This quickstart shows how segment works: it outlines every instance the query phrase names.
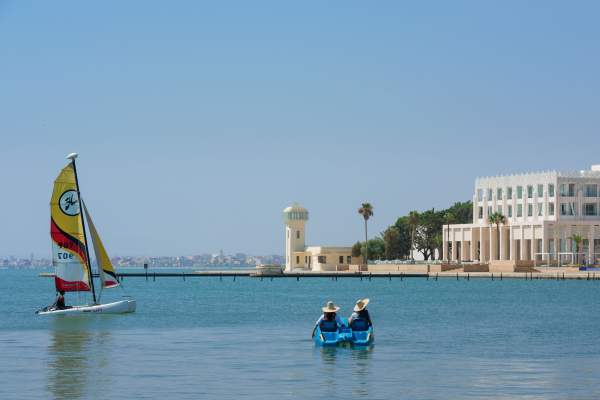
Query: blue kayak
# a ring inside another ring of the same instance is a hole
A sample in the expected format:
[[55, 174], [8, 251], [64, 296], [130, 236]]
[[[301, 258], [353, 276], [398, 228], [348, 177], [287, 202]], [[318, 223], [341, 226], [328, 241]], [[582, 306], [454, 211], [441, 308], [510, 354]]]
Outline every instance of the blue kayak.
[[369, 327], [367, 331], [352, 331], [352, 338], [351, 343], [355, 346], [368, 346], [372, 345], [374, 341], [373, 328]]
[[345, 344], [349, 344], [357, 346], [369, 346], [374, 342], [373, 327], [369, 325], [363, 320], [353, 320], [352, 327], [348, 327], [347, 320], [343, 319], [344, 324], [342, 327], [338, 327], [335, 321], [322, 321], [315, 329], [313, 339], [316, 345], [324, 347], [331, 347]]
[[[318, 325], [317, 325], [313, 334], [313, 338], [316, 345], [325, 347], [329, 347], [336, 346], [344, 341], [348, 335], [348, 328], [345, 326], [339, 327], [335, 321], [323, 321]], [[343, 325], [347, 325], [345, 320]]]

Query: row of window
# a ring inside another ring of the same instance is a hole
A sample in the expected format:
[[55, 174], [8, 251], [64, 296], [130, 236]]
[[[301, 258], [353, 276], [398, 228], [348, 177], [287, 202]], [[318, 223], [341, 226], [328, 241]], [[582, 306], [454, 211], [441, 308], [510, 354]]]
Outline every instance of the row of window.
[[[536, 188], [532, 185], [525, 186], [527, 198], [531, 199], [535, 196], [539, 197], [543, 197], [544, 193], [544, 184], [538, 184]], [[576, 184], [572, 183], [560, 184], [560, 195], [564, 197], [574, 197], [576, 194]], [[582, 188], [584, 197], [598, 197], [598, 184], [585, 184]], [[501, 201], [504, 197], [510, 201], [513, 197], [513, 187], [507, 187], [505, 193], [503, 188], [496, 188], [496, 199]], [[516, 186], [516, 195], [517, 199], [522, 199], [524, 195], [524, 186]], [[547, 193], [548, 191], [548, 197], [555, 197], [555, 184], [548, 184]], [[483, 201], [484, 189], [477, 189], [477, 197], [478, 201]], [[487, 199], [491, 201], [493, 194], [493, 188], [487, 188]]]
[[[576, 196], [576, 186], [573, 182], [568, 184], [560, 184], [560, 195], [566, 197], [572, 197]], [[598, 197], [598, 193], [599, 193], [597, 184], [586, 184], [582, 186], [583, 196], [588, 197]]]
[[[321, 255], [317, 257], [318, 259], [318, 263], [325, 264], [327, 263], [327, 256]], [[344, 256], [339, 256], [338, 259], [338, 264], [344, 264]], [[304, 259], [305, 264], [309, 264], [310, 262], [310, 258], [309, 256], [305, 256], [305, 261]], [[347, 256], [346, 258], [347, 264], [351, 264], [351, 256]], [[300, 256], [296, 256], [296, 264], [300, 264]]]
[[[560, 203], [560, 216], [577, 216], [577, 210], [576, 203], [571, 202]], [[583, 216], [598, 216], [598, 207], [596, 203], [585, 203], [583, 206]], [[555, 216], [555, 206], [554, 202], [548, 202], [548, 216]], [[538, 203], [536, 208], [537, 210], [537, 215], [540, 217], [544, 216], [544, 203]], [[524, 212], [523, 204], [517, 204], [516, 209], [516, 217], [523, 217], [523, 210]], [[530, 203], [531, 204], [527, 204], [527, 216], [531, 218], [534, 214], [534, 205]], [[507, 218], [513, 218], [513, 205], [507, 205]], [[478, 218], [483, 219], [483, 207], [479, 207], [478, 212]], [[493, 207], [488, 205], [488, 215], [493, 214]], [[496, 212], [503, 213], [502, 206], [498, 204]]]
[[[548, 216], [555, 216], [555, 210], [554, 203], [550, 202], [548, 205]], [[523, 204], [517, 204], [516, 209], [516, 217], [523, 217]], [[527, 216], [532, 218], [534, 211], [533, 204], [527, 204]], [[543, 203], [538, 203], [537, 208], [537, 216], [544, 216]], [[507, 209], [507, 213], [506, 217], [511, 218], [513, 217], [513, 206], [508, 204]], [[478, 218], [481, 219], [483, 218], [483, 207], [479, 207], [478, 214], [479, 214]], [[503, 214], [502, 206], [498, 205], [496, 211]], [[488, 215], [492, 214], [493, 210], [492, 206], [488, 206]]]
[[[578, 216], [578, 209], [575, 202], [569, 202], [567, 203], [561, 203], [561, 216]], [[596, 203], [585, 203], [582, 208], [583, 216], [598, 216], [598, 207]]]
[[[322, 264], [326, 264], [327, 262], [327, 256], [326, 256], [320, 255], [322, 256], [318, 256], [318, 262]], [[338, 256], [338, 264], [344, 264], [344, 256], [340, 256], [342, 255]], [[346, 262], [347, 264], [351, 264], [351, 256], [346, 256]]]
[[294, 211], [292, 212], [288, 212], [284, 213], [289, 220], [308, 220], [308, 212], [306, 211]]
[[[501, 200], [503, 199], [505, 194], [508, 200], [513, 199], [513, 187], [507, 187], [505, 193], [503, 188], [496, 188], [496, 199]], [[534, 186], [529, 184], [526, 188], [527, 192], [527, 198], [534, 198]], [[522, 199], [524, 194], [523, 190], [523, 186], [516, 186], [516, 193], [517, 199]], [[537, 196], [542, 198], [544, 191], [544, 185], [540, 183], [537, 187]], [[554, 197], [555, 188], [553, 184], [548, 184], [548, 197]], [[477, 198], [479, 202], [483, 200], [484, 189], [478, 189], [477, 194]], [[491, 201], [493, 194], [493, 189], [488, 187], [487, 192], [487, 199]]]

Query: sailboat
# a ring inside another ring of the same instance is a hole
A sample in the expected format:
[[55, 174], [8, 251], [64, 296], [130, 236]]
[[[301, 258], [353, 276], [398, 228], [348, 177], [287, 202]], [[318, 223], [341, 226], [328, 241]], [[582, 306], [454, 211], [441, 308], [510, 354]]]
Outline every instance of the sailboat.
[[[92, 292], [92, 302], [87, 304], [73, 306], [66, 308], [47, 307], [36, 312], [39, 315], [68, 315], [93, 313], [114, 314], [135, 312], [137, 302], [129, 296], [122, 300], [103, 304], [100, 300], [103, 290], [119, 287], [120, 283], [115, 270], [105, 249], [87, 208], [80, 195], [75, 159], [77, 154], [73, 153], [66, 156], [70, 161], [68, 165], [63, 168], [54, 182], [54, 187], [51, 199], [51, 235], [53, 259], [53, 264], [55, 268], [55, 286], [57, 291], [72, 292]], [[94, 283], [86, 231], [86, 221], [90, 232], [98, 267], [98, 272], [100, 279], [100, 292], [97, 293]]]

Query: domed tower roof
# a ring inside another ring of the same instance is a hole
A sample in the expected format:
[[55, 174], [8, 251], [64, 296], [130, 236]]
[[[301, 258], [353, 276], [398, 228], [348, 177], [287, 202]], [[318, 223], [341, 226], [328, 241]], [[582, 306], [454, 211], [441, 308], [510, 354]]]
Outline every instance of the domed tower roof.
[[289, 220], [308, 220], [308, 210], [303, 207], [297, 203], [295, 203], [290, 206], [286, 207], [283, 211], [284, 220], [288, 221]]

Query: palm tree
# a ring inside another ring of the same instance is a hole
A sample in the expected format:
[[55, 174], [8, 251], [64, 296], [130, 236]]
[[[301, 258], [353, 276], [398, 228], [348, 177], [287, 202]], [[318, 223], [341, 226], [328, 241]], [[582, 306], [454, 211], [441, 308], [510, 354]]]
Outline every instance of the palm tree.
[[[494, 212], [488, 216], [488, 221], [490, 225], [496, 225], [497, 231], [497, 241], [498, 259], [500, 259], [500, 235], [499, 226], [501, 223], [504, 224], [506, 223], [506, 219], [504, 215], [500, 212]], [[491, 257], [489, 258], [495, 258], [490, 253]]]
[[365, 228], [365, 264], [368, 264], [368, 243], [367, 226], [367, 222], [372, 215], [373, 217], [373, 208], [371, 204], [367, 202], [368, 203], [362, 203], [361, 207], [358, 209], [358, 213], [363, 216], [364, 220]]
[[419, 219], [419, 213], [416, 211], [411, 211], [408, 216], [408, 224], [410, 229], [411, 239], [411, 259], [414, 260], [414, 238], [416, 229], [418, 225]]
[[573, 234], [568, 238], [571, 240], [575, 243], [576, 251], [575, 260], [576, 264], [579, 264], [579, 254], [581, 243], [582, 243], [584, 239], [582, 235], [577, 234]]
[[450, 228], [450, 224], [454, 223], [455, 219], [455, 218], [454, 214], [450, 211], [449, 211], [444, 214], [444, 221], [447, 226], [447, 236], [446, 245], [448, 254], [447, 255], [447, 261], [450, 261], [451, 257], [450, 252], [450, 245], [449, 236]]

